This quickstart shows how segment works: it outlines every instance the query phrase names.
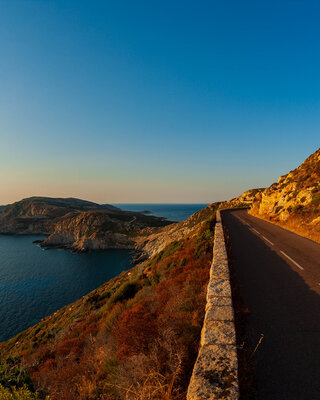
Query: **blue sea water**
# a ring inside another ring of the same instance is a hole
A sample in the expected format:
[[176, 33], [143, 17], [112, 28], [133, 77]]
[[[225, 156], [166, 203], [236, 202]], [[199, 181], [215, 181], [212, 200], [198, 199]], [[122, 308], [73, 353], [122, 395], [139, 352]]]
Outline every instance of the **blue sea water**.
[[31, 242], [42, 237], [36, 236], [8, 236], [0, 235], [0, 341], [4, 341], [37, 322], [49, 314], [81, 297], [131, 266], [131, 254], [124, 250], [111, 250], [104, 252], [99, 252], [80, 254], [75, 254], [66, 250], [44, 250]]
[[209, 204], [167, 204], [163, 203], [159, 204], [153, 203], [144, 203], [128, 204], [123, 203], [119, 204], [112, 204], [115, 206], [120, 208], [124, 210], [133, 211], [150, 211], [153, 215], [167, 218], [168, 220], [180, 222], [186, 219], [191, 215], [196, 212], [208, 205]]
[[[42, 237], [36, 236], [12, 236], [0, 235], [0, 341], [4, 341], [39, 321], [46, 316], [81, 297], [131, 266], [132, 254], [125, 250], [110, 250], [103, 252], [96, 252], [80, 254], [75, 254], [69, 251], [56, 249], [50, 250], [44, 250], [32, 242]], [[153, 215], [162, 216], [170, 220], [181, 221], [205, 206], [201, 204], [126, 204], [122, 204], [121, 208], [134, 211], [151, 211]]]

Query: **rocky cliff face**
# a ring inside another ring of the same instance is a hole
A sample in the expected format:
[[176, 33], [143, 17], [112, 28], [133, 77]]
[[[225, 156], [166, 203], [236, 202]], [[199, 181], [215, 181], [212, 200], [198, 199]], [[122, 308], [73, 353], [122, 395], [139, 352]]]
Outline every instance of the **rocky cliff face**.
[[49, 236], [40, 244], [45, 247], [59, 247], [68, 248], [76, 251], [103, 250], [113, 248], [123, 248], [132, 249], [136, 245], [133, 239], [139, 231], [147, 227], [161, 227], [172, 223], [162, 218], [121, 210], [110, 205], [102, 205], [78, 199], [59, 199], [32, 197], [4, 207], [0, 215], [0, 233], [11, 234], [43, 234]]
[[[102, 250], [110, 248], [133, 248], [132, 242], [129, 238], [126, 230], [124, 224], [120, 221], [113, 219], [107, 214], [103, 212], [91, 211], [86, 212], [72, 213], [62, 218], [54, 225], [54, 231], [40, 244], [44, 247], [55, 246], [69, 248], [75, 251]], [[126, 234], [120, 234], [121, 230]]]
[[249, 214], [257, 216], [278, 224], [310, 238], [316, 241], [320, 242], [320, 148], [302, 163], [299, 167], [285, 175], [280, 177], [277, 182], [273, 184], [268, 188], [261, 192], [256, 194], [255, 199]]
[[239, 196], [235, 198], [228, 201], [221, 202], [219, 206], [220, 209], [229, 208], [236, 208], [243, 207], [250, 208], [257, 197], [261, 193], [266, 189], [262, 188], [257, 188], [255, 189], [251, 189], [246, 191]]
[[[40, 244], [45, 247], [55, 246], [69, 248], [75, 251], [80, 252], [91, 250], [104, 250], [112, 248], [120, 248], [133, 249], [135, 245], [135, 238], [139, 233], [148, 223], [152, 226], [157, 219], [154, 222], [153, 217], [146, 218], [144, 222], [144, 216], [137, 213], [128, 213], [124, 212], [111, 213], [104, 210], [95, 210], [68, 214], [62, 218], [55, 224], [53, 232]], [[165, 226], [165, 221], [162, 221]]]

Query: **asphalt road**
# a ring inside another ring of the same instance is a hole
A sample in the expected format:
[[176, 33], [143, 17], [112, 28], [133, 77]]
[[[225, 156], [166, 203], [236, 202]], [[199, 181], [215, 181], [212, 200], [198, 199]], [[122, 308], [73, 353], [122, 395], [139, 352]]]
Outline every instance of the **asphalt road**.
[[[244, 210], [222, 211], [222, 221], [230, 242], [231, 270], [237, 285], [237, 294], [248, 311], [244, 330], [247, 344], [252, 350], [252, 360], [255, 367], [256, 383], [255, 399], [320, 400], [320, 245], [316, 243], [270, 223], [251, 216]], [[253, 351], [261, 339], [255, 352]]]

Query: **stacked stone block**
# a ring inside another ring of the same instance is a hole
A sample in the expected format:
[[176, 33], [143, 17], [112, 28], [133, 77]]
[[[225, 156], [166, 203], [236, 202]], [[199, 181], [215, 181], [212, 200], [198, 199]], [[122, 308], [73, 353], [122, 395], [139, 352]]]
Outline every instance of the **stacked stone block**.
[[220, 212], [218, 210], [216, 220], [215, 233], [213, 255], [213, 261], [211, 266], [209, 283], [207, 289], [207, 297], [206, 312], [203, 326], [201, 336], [200, 348], [188, 389], [187, 400], [207, 400], [216, 399], [235, 400], [239, 398], [238, 372], [238, 366], [235, 330], [228, 261]]

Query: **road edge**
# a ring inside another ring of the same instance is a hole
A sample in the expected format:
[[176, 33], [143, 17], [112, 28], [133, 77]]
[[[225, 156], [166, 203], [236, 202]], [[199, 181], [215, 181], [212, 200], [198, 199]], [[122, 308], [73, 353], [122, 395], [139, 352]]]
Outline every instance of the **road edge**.
[[216, 221], [214, 238], [213, 259], [210, 270], [210, 277], [207, 289], [207, 296], [206, 311], [201, 335], [200, 348], [190, 381], [187, 394], [187, 400], [201, 400], [218, 399], [235, 400], [239, 398], [238, 363], [234, 317], [230, 279], [229, 266], [220, 211], [219, 209], [216, 214]]

